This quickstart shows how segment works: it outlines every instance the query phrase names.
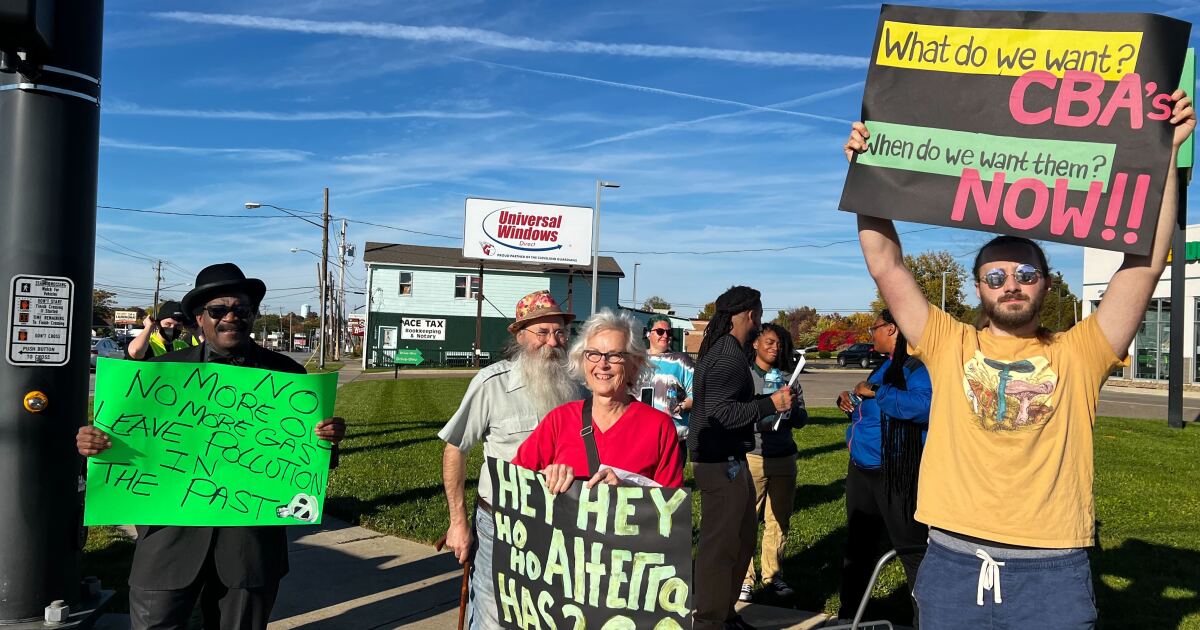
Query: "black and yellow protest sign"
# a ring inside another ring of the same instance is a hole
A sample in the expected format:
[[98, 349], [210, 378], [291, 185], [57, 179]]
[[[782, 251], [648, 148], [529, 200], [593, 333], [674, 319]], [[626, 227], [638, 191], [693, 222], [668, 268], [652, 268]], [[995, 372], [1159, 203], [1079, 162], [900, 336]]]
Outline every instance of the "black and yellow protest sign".
[[1170, 95], [1178, 84], [1190, 29], [1186, 22], [1155, 15], [946, 10], [886, 5], [881, 9], [861, 115], [870, 132], [869, 149], [850, 168], [839, 207], [866, 215], [1016, 235], [1141, 254], [1150, 251], [1170, 159], [1172, 138]]
[[671, 630], [690, 627], [691, 543], [691, 493], [684, 489], [652, 488], [599, 485], [589, 490], [577, 481], [568, 492], [552, 496], [546, 491], [542, 475], [506, 462], [488, 458], [488, 471], [493, 481], [495, 533], [492, 567], [498, 616], [505, 628], [528, 630], [534, 628], [586, 628]]
[[100, 358], [98, 363], [93, 424], [111, 436], [112, 448], [88, 460], [85, 524], [193, 525], [198, 526], [320, 524], [327, 481], [331, 446], [315, 437], [314, 428], [321, 419], [332, 416], [336, 387], [336, 374], [300, 375], [209, 363], [137, 362]]

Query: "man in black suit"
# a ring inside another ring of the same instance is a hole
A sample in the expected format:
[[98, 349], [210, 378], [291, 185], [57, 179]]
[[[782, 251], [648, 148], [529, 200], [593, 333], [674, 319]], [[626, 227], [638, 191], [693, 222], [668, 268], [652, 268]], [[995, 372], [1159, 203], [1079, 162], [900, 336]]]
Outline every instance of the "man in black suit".
[[[138, 526], [138, 538], [129, 581], [132, 630], [186, 630], [191, 613], [199, 597], [206, 630], [265, 629], [278, 591], [279, 581], [288, 571], [286, 536], [283, 526], [224, 527]], [[305, 369], [289, 357], [257, 346], [249, 335], [266, 288], [261, 279], [247, 278], [233, 263], [223, 263], [204, 268], [197, 277], [196, 286], [182, 299], [183, 312], [196, 318], [206, 343], [148, 359], [154, 361], [195, 363], [212, 362], [304, 375]], [[91, 425], [81, 427], [77, 435], [77, 450], [86, 457], [97, 454], [112, 446], [108, 435]], [[345, 422], [339, 417], [322, 420], [315, 428], [316, 436], [332, 444], [331, 467], [336, 465], [337, 444], [345, 434]]]

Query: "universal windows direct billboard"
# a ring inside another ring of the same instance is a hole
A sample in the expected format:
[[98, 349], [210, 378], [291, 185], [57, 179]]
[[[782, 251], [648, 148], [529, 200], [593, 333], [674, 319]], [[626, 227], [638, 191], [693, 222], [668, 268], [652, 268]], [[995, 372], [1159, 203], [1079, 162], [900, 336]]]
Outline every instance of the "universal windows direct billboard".
[[465, 258], [546, 264], [591, 266], [591, 250], [593, 209], [588, 207], [558, 205], [475, 198], [467, 198], [465, 206], [464, 243], [463, 254]]

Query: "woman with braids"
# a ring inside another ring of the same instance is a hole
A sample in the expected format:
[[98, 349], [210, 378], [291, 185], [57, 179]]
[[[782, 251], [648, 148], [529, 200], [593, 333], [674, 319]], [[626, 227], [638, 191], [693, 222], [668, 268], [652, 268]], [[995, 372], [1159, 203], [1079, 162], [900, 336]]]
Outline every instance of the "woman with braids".
[[887, 309], [879, 314], [870, 330], [876, 350], [891, 356], [852, 392], [842, 391], [838, 398], [838, 406], [850, 416], [851, 423], [846, 433], [850, 459], [846, 481], [846, 502], [848, 529], [840, 591], [841, 608], [838, 617], [852, 618], [867, 586], [875, 563], [886, 548], [880, 545], [886, 539], [899, 555], [911, 591], [927, 546], [928, 528], [914, 519], [918, 474], [927, 429], [932, 392], [930, 377], [924, 365], [908, 355], [907, 342]]
[[715, 302], [715, 313], [704, 332], [693, 383], [694, 398], [687, 441], [695, 480], [701, 496], [701, 517], [693, 584], [693, 630], [752, 629], [733, 609], [756, 542], [755, 492], [745, 456], [754, 446], [754, 425], [764, 418], [792, 408], [794, 393], [786, 387], [766, 396], [758, 395], [747, 359], [746, 344], [761, 327], [762, 307], [758, 290], [737, 285], [724, 292]]
[[[797, 447], [791, 431], [804, 425], [808, 417], [802, 391], [796, 382], [794, 406], [786, 419], [774, 414], [758, 422], [755, 428], [755, 448], [746, 455], [756, 493], [756, 512], [764, 522], [761, 557], [761, 572], [763, 591], [777, 598], [790, 598], [796, 593], [781, 577], [781, 565], [792, 513], [797, 481]], [[752, 343], [753, 355], [751, 369], [757, 392], [770, 394], [785, 386], [795, 365], [792, 337], [785, 328], [768, 322]], [[752, 590], [758, 577], [751, 558], [739, 596], [740, 601], [752, 601]]]

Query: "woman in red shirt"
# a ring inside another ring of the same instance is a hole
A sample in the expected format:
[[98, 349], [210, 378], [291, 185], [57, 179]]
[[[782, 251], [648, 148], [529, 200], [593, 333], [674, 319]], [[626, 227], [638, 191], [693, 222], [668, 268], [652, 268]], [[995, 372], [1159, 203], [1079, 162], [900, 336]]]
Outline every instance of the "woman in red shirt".
[[601, 465], [599, 471], [590, 471], [586, 445], [581, 435], [584, 400], [571, 402], [552, 409], [521, 446], [512, 463], [544, 473], [548, 490], [554, 493], [566, 492], [576, 479], [586, 479], [589, 488], [597, 483], [653, 485], [668, 487], [682, 487], [683, 476], [676, 428], [668, 415], [634, 399], [633, 393], [640, 372], [647, 362], [646, 352], [635, 329], [638, 321], [627, 314], [603, 309], [584, 322], [581, 332], [569, 353], [570, 370], [577, 377], [582, 377], [591, 391], [593, 433]]

